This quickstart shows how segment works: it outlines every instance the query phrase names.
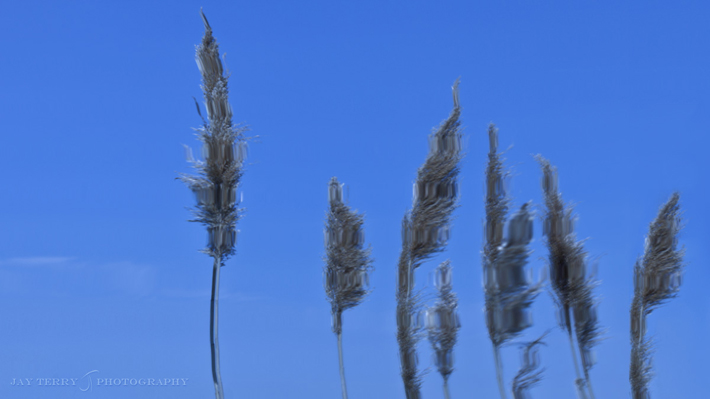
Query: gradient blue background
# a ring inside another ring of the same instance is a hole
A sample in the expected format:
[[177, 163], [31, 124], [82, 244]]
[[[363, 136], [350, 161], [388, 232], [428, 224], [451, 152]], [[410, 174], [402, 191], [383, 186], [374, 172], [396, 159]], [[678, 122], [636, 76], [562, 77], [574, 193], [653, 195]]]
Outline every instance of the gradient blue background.
[[[322, 283], [323, 227], [330, 176], [346, 182], [351, 206], [366, 213], [366, 235], [375, 259], [370, 299], [344, 315], [344, 351], [351, 398], [404, 398], [395, 339], [395, 268], [400, 249], [400, 220], [411, 204], [412, 182], [427, 153], [427, 134], [451, 112], [451, 84], [459, 75], [467, 155], [461, 166], [461, 198], [448, 251], [417, 271], [418, 286], [431, 294], [431, 272], [441, 259], [451, 258], [462, 323], [451, 389], [453, 398], [497, 398], [492, 352], [483, 319], [480, 256], [483, 210], [483, 173], [488, 145], [485, 126], [492, 120], [500, 127], [500, 142], [513, 173], [509, 191], [517, 207], [528, 199], [541, 204], [540, 171], [532, 156], [540, 152], [558, 166], [564, 199], [576, 203], [579, 236], [598, 265], [601, 322], [608, 330], [591, 374], [598, 398], [629, 398], [629, 316], [634, 261], [641, 255], [649, 222], [672, 192], [679, 189], [686, 223], [681, 239], [688, 265], [680, 296], [652, 314], [649, 327], [657, 342], [652, 390], [653, 398], [691, 398], [705, 395], [710, 333], [708, 171], [710, 6], [701, 1], [577, 1], [397, 2], [393, 1], [223, 2], [48, 2], [8, 2], [0, 15], [0, 106], [2, 121], [0, 169], [4, 172], [0, 205], [0, 398], [189, 398], [213, 396], [208, 338], [211, 259], [197, 251], [206, 243], [205, 228], [186, 221], [195, 198], [175, 176], [189, 171], [182, 144], [200, 150], [191, 128], [201, 124], [191, 97], [201, 98], [194, 48], [204, 32], [198, 11], [202, 5], [226, 56], [235, 122], [249, 124], [253, 141], [241, 189], [247, 213], [239, 223], [237, 254], [222, 271], [220, 332], [224, 386], [227, 398], [335, 398], [340, 396], [336, 345]], [[566, 337], [556, 326], [551, 298], [545, 293], [534, 304], [535, 326], [522, 337], [525, 341], [553, 328], [541, 355], [546, 369], [543, 382], [531, 392], [535, 398], [573, 398], [573, 372]], [[90, 392], [62, 386], [10, 386], [12, 378], [78, 378], [95, 369], [95, 378], [189, 378], [186, 387], [96, 387]], [[441, 378], [431, 365], [429, 343], [423, 340], [419, 350], [422, 368], [431, 367], [423, 382], [424, 398], [441, 398]], [[537, 274], [546, 262], [539, 221], [530, 266]], [[503, 350], [507, 382], [520, 364], [515, 346]]]

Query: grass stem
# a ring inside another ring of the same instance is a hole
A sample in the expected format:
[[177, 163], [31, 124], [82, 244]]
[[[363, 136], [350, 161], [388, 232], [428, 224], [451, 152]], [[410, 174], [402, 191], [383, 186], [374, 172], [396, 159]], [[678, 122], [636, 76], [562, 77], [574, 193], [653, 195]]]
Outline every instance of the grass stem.
[[[585, 366], [583, 369], [584, 372], [585, 382], [589, 396], [590, 399], [595, 399], [595, 397], [592, 386], [590, 378], [588, 369]], [[580, 353], [581, 355], [582, 351], [581, 343], [578, 342]]]
[[224, 399], [223, 388], [221, 378], [218, 333], [218, 318], [219, 284], [221, 264], [220, 257], [215, 257], [212, 282], [212, 289], [210, 305], [210, 335], [211, 357], [212, 372], [215, 390], [216, 399]]
[[572, 334], [571, 330], [568, 330], [568, 334], [570, 345], [571, 352], [573, 360], [575, 371], [576, 377], [575, 384], [577, 388], [580, 399], [587, 399], [586, 393], [584, 389], [584, 381], [581, 376], [579, 364], [574, 343], [574, 338]]
[[342, 395], [343, 399], [348, 399], [346, 384], [344, 366], [343, 358], [342, 343], [342, 332], [337, 334], [338, 353], [339, 357], [339, 364], [341, 383], [342, 391]]
[[496, 369], [497, 380], [500, 393], [502, 399], [507, 399], [505, 387], [503, 380], [503, 375], [502, 364], [500, 356], [500, 350], [497, 345], [493, 345], [494, 356]]

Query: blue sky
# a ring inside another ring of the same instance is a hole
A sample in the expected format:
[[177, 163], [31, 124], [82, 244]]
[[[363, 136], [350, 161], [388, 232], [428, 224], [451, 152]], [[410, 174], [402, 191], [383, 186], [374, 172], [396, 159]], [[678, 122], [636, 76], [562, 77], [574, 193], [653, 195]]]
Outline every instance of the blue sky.
[[[224, 388], [228, 398], [318, 398], [340, 396], [336, 345], [322, 283], [323, 227], [330, 176], [346, 183], [350, 206], [366, 213], [365, 234], [375, 258], [369, 300], [344, 314], [344, 351], [350, 397], [403, 398], [395, 336], [395, 267], [400, 248], [400, 221], [411, 204], [412, 183], [427, 152], [427, 135], [451, 112], [451, 85], [459, 76], [466, 152], [461, 168], [460, 201], [447, 251], [417, 270], [418, 287], [431, 293], [431, 272], [440, 261], [451, 258], [462, 323], [451, 385], [452, 397], [496, 398], [497, 394], [492, 353], [483, 318], [480, 257], [488, 122], [496, 122], [512, 175], [510, 193], [516, 206], [531, 200], [539, 210], [541, 173], [532, 155], [541, 153], [559, 168], [562, 196], [577, 205], [577, 232], [598, 264], [600, 321], [608, 330], [591, 374], [598, 398], [628, 398], [629, 318], [634, 260], [642, 254], [645, 234], [660, 205], [676, 190], [681, 193], [687, 268], [680, 296], [652, 314], [648, 326], [657, 344], [651, 394], [659, 398], [685, 398], [704, 391], [710, 324], [708, 253], [708, 130], [710, 126], [708, 31], [709, 6], [701, 2], [622, 1], [352, 2], [41, 2], [8, 3], [0, 17], [0, 36], [3, 44], [0, 107], [3, 116], [0, 167], [6, 173], [0, 203], [0, 398], [190, 398], [213, 395], [208, 337], [211, 260], [197, 251], [206, 243], [205, 228], [186, 221], [195, 198], [175, 176], [190, 171], [182, 144], [200, 149], [191, 129], [201, 124], [191, 97], [201, 98], [194, 48], [204, 33], [198, 10], [203, 7], [226, 56], [235, 121], [249, 126], [254, 137], [241, 189], [246, 214], [240, 222], [236, 256], [222, 269], [220, 334]], [[535, 326], [521, 338], [527, 341], [552, 328], [541, 356], [546, 369], [543, 381], [532, 392], [534, 398], [573, 398], [573, 373], [565, 335], [556, 326], [551, 298], [545, 293], [534, 303]], [[441, 397], [441, 379], [432, 366], [428, 341], [419, 350], [425, 398]], [[184, 386], [98, 386], [99, 378], [188, 379]], [[94, 370], [92, 391], [81, 392], [78, 386], [38, 386], [38, 378], [80, 378]], [[537, 219], [530, 266], [537, 275], [547, 257]], [[507, 382], [520, 364], [515, 345], [503, 350]], [[34, 378], [32, 386], [11, 386], [13, 378]]]

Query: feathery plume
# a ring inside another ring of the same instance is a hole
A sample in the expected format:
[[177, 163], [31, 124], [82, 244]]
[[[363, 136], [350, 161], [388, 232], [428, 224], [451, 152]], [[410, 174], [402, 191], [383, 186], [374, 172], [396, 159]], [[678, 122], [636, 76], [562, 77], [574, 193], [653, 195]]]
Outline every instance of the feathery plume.
[[590, 391], [590, 396], [594, 398], [590, 379], [589, 372], [596, 362], [596, 357], [593, 349], [601, 339], [603, 331], [599, 325], [597, 313], [597, 301], [593, 295], [592, 290], [599, 283], [589, 277], [585, 283], [580, 286], [576, 294], [575, 303], [573, 309], [574, 327], [583, 369], [585, 376], [585, 382]]
[[324, 269], [324, 283], [326, 294], [331, 304], [332, 326], [333, 331], [337, 336], [342, 393], [343, 399], [347, 399], [347, 393], [344, 370], [342, 350], [342, 312], [361, 303], [368, 293], [366, 288], [369, 281], [368, 271], [371, 267], [370, 252], [369, 248], [364, 248], [363, 216], [353, 211], [343, 201], [343, 187], [334, 176], [329, 182], [329, 207], [325, 230], [326, 265]]
[[492, 310], [490, 331], [494, 345], [500, 346], [514, 338], [533, 324], [529, 309], [539, 290], [539, 285], [531, 283], [531, 278], [525, 269], [530, 252], [528, 246], [533, 236], [533, 217], [529, 209], [529, 204], [525, 203], [521, 208], [510, 220], [506, 240], [502, 246], [492, 274], [487, 277], [494, 279], [497, 295], [495, 299], [496, 307]]
[[651, 352], [652, 343], [650, 339], [646, 337], [646, 318], [656, 308], [677, 295], [679, 291], [684, 267], [683, 263], [684, 249], [678, 249], [678, 235], [681, 228], [681, 220], [679, 214], [679, 193], [674, 193], [668, 201], [661, 207], [655, 220], [650, 224], [649, 233], [646, 239], [644, 256], [636, 264], [634, 270], [634, 296], [631, 309], [631, 351], [630, 378], [633, 399], [646, 399], [650, 398], [648, 387], [652, 374]]
[[397, 301], [397, 339], [399, 347], [401, 374], [405, 388], [407, 399], [419, 399], [421, 382], [417, 367], [416, 345], [421, 336], [421, 326], [417, 316], [421, 307], [418, 296], [414, 294], [414, 273], [423, 261], [444, 249], [449, 237], [449, 227], [451, 215], [456, 206], [458, 195], [457, 178], [459, 170], [458, 165], [461, 158], [461, 143], [460, 110], [457, 79], [453, 87], [454, 107], [450, 115], [435, 131], [429, 138], [429, 153], [424, 164], [419, 168], [414, 186], [413, 205], [411, 210], [405, 214], [402, 224], [402, 251], [398, 262]]
[[198, 170], [198, 176], [182, 174], [179, 178], [195, 193], [197, 201], [192, 222], [199, 222], [207, 227], [208, 245], [203, 251], [214, 259], [211, 302], [210, 339], [212, 360], [211, 364], [216, 397], [220, 399], [224, 397], [220, 371], [218, 329], [218, 307], [220, 268], [233, 253], [236, 241], [236, 223], [240, 216], [236, 193], [243, 171], [242, 167], [246, 154], [246, 144], [242, 133], [244, 129], [232, 125], [232, 110], [228, 102], [228, 77], [224, 72], [219, 55], [218, 45], [212, 34], [212, 30], [202, 10], [201, 15], [205, 28], [205, 32], [201, 44], [196, 47], [196, 61], [202, 76], [202, 87], [208, 118], [200, 129], [196, 129], [198, 138], [203, 144], [202, 154], [205, 161], [199, 161], [189, 158], [194, 168]]
[[522, 365], [515, 377], [512, 384], [513, 396], [514, 399], [530, 399], [531, 397], [528, 392], [530, 388], [540, 382], [544, 368], [540, 367], [541, 363], [539, 358], [538, 349], [538, 345], [545, 345], [543, 339], [547, 332], [536, 340], [523, 345], [523, 350], [521, 360]]
[[[575, 218], [570, 207], [565, 206], [558, 188], [557, 169], [546, 159], [538, 154], [537, 159], [541, 166], [543, 173], [542, 185], [546, 209], [544, 224], [544, 233], [549, 253], [549, 266], [551, 282], [559, 312], [561, 328], [568, 333], [577, 378], [575, 382], [581, 397], [586, 397], [585, 390], [594, 398], [589, 372], [594, 363], [594, 354], [592, 350], [599, 340], [601, 332], [598, 322], [596, 300], [593, 295], [593, 288], [598, 284], [587, 272], [587, 255], [581, 241], [577, 241], [574, 231]], [[574, 343], [575, 339], [580, 353], [584, 378], [580, 374]]]
[[460, 327], [460, 320], [456, 310], [458, 301], [452, 287], [452, 269], [448, 260], [438, 266], [436, 272], [436, 287], [438, 291], [438, 301], [434, 306], [427, 309], [426, 314], [426, 325], [430, 342], [434, 350], [435, 364], [444, 381], [443, 386], [445, 399], [449, 399], [448, 379], [453, 370], [454, 357], [453, 350], [457, 340], [457, 333]]
[[504, 186], [505, 173], [501, 156], [497, 151], [498, 145], [498, 130], [493, 123], [488, 127], [489, 143], [489, 160], [486, 170], [486, 217], [484, 233], [485, 239], [483, 250], [483, 274], [486, 322], [493, 347], [499, 391], [502, 399], [506, 397], [500, 353], [500, 347], [517, 336], [525, 329], [532, 325], [530, 307], [540, 288], [541, 283], [533, 284], [529, 275], [524, 269], [530, 252], [528, 246], [533, 236], [533, 218], [527, 202], [510, 220], [506, 240], [503, 236], [505, 223], [509, 203]]

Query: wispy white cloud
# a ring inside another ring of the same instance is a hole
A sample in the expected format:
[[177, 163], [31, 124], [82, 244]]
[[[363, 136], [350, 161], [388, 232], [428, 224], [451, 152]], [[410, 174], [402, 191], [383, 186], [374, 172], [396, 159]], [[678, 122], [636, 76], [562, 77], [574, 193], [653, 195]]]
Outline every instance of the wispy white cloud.
[[[208, 285], [205, 289], [198, 289], [170, 286], [160, 280], [160, 270], [153, 265], [130, 261], [101, 262], [97, 263], [80, 259], [76, 257], [47, 256], [45, 257], [19, 257], [0, 260], [0, 274], [3, 278], [0, 284], [0, 294], [6, 295], [39, 290], [46, 295], [70, 296], [81, 295], [120, 295], [132, 297], [143, 297], [155, 295], [170, 298], [179, 298], [192, 299], [209, 298], [211, 293]], [[264, 301], [267, 297], [254, 295], [242, 292], [233, 292], [222, 290], [219, 297], [223, 301], [249, 302]], [[42, 273], [38, 273], [36, 268], [44, 268]]]
[[17, 257], [8, 259], [0, 260], [0, 265], [30, 266], [52, 266], [56, 265], [65, 264], [77, 258], [74, 257], [47, 256], [42, 257]]
[[96, 266], [96, 276], [97, 280], [121, 293], [136, 296], [148, 296], [155, 292], [157, 287], [158, 275], [157, 269], [151, 265], [137, 263], [130, 261], [122, 261], [120, 262], [107, 263]]
[[[14, 285], [0, 284], [0, 293], [5, 294], [12, 292], [18, 293], [14, 286], [27, 287], [26, 291], [41, 292], [45, 295], [55, 296], [96, 295], [119, 295], [137, 297], [148, 296], [157, 292], [158, 270], [152, 265], [139, 263], [131, 261], [105, 262], [98, 263], [82, 260], [75, 257], [54, 257], [19, 257], [0, 260], [0, 274], [15, 280]], [[38, 273], [37, 268], [41, 268], [42, 272]]]

